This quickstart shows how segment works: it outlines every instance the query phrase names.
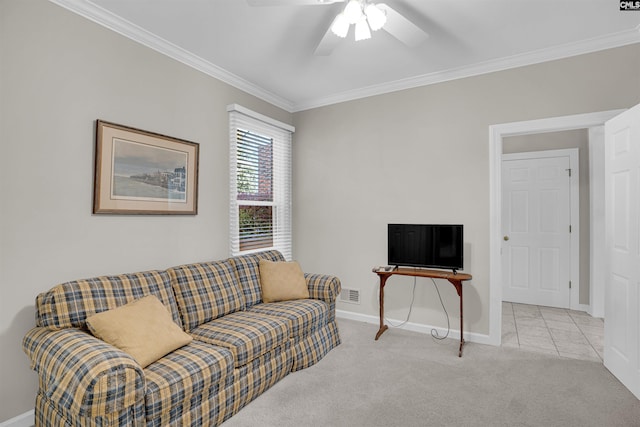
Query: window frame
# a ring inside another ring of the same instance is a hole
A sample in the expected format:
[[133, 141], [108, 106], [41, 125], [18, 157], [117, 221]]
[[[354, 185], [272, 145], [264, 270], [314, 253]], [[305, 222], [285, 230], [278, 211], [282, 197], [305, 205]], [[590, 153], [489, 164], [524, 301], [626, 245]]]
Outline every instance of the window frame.
[[[229, 143], [230, 198], [229, 235], [229, 251], [231, 256], [243, 255], [273, 249], [279, 250], [286, 259], [291, 259], [292, 253], [291, 244], [292, 240], [291, 201], [292, 194], [291, 185], [291, 175], [292, 135], [295, 130], [293, 126], [280, 122], [236, 104], [232, 104], [227, 107], [229, 114], [229, 130], [230, 134]], [[238, 129], [254, 133], [272, 140], [272, 201], [238, 199]], [[271, 206], [273, 246], [241, 250], [240, 225], [240, 206]]]

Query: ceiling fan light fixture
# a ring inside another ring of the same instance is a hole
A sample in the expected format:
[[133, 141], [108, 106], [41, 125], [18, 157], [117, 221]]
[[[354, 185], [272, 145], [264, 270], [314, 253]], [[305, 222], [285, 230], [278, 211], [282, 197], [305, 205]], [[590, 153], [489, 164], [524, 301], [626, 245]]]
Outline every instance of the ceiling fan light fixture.
[[357, 41], [369, 39], [371, 38], [371, 34], [369, 26], [367, 20], [364, 16], [355, 24], [355, 40]]
[[344, 38], [347, 36], [350, 26], [349, 22], [343, 13], [339, 13], [336, 17], [333, 22], [331, 28], [332, 32], [339, 37]]
[[367, 18], [368, 23], [372, 31], [376, 31], [382, 28], [386, 22], [387, 18], [385, 12], [373, 4], [368, 4], [365, 9], [365, 14]]
[[361, 19], [364, 15], [362, 9], [362, 3], [358, 0], [350, 0], [346, 6], [343, 13], [346, 18], [350, 24], [357, 24]]

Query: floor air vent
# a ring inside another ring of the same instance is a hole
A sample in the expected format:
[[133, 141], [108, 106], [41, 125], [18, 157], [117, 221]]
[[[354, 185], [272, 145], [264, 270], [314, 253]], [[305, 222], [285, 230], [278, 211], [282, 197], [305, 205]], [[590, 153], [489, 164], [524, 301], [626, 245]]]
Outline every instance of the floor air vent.
[[343, 302], [351, 303], [356, 304], [360, 304], [360, 294], [359, 290], [355, 289], [343, 288], [342, 289], [340, 296], [340, 301]]

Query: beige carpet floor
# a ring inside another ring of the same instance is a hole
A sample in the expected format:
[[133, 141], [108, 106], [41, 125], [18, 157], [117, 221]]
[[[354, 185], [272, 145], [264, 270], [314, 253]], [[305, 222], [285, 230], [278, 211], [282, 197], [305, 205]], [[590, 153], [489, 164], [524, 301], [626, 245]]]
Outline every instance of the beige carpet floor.
[[376, 342], [373, 338], [377, 330], [375, 325], [339, 319], [339, 327], [343, 342], [315, 366], [289, 375], [226, 422], [223, 427], [286, 426], [501, 426], [519, 427], [550, 426], [567, 427], [640, 426], [640, 402], [626, 389], [598, 362], [577, 360], [514, 349], [467, 343], [462, 359], [457, 357], [457, 340], [435, 341], [431, 336], [391, 328]]

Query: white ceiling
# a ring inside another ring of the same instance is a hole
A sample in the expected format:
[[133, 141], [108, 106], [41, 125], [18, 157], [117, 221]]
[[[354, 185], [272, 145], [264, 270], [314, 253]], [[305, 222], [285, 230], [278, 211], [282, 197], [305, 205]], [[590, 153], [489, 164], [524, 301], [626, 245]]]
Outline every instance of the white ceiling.
[[417, 47], [407, 47], [384, 31], [374, 32], [371, 39], [357, 42], [353, 41], [353, 29], [329, 56], [315, 56], [314, 50], [336, 15], [346, 4], [253, 7], [243, 0], [50, 0], [56, 3], [285, 109], [292, 112], [351, 99], [579, 54], [640, 42], [640, 11], [620, 11], [616, 0], [382, 0], [429, 34], [429, 38]]

